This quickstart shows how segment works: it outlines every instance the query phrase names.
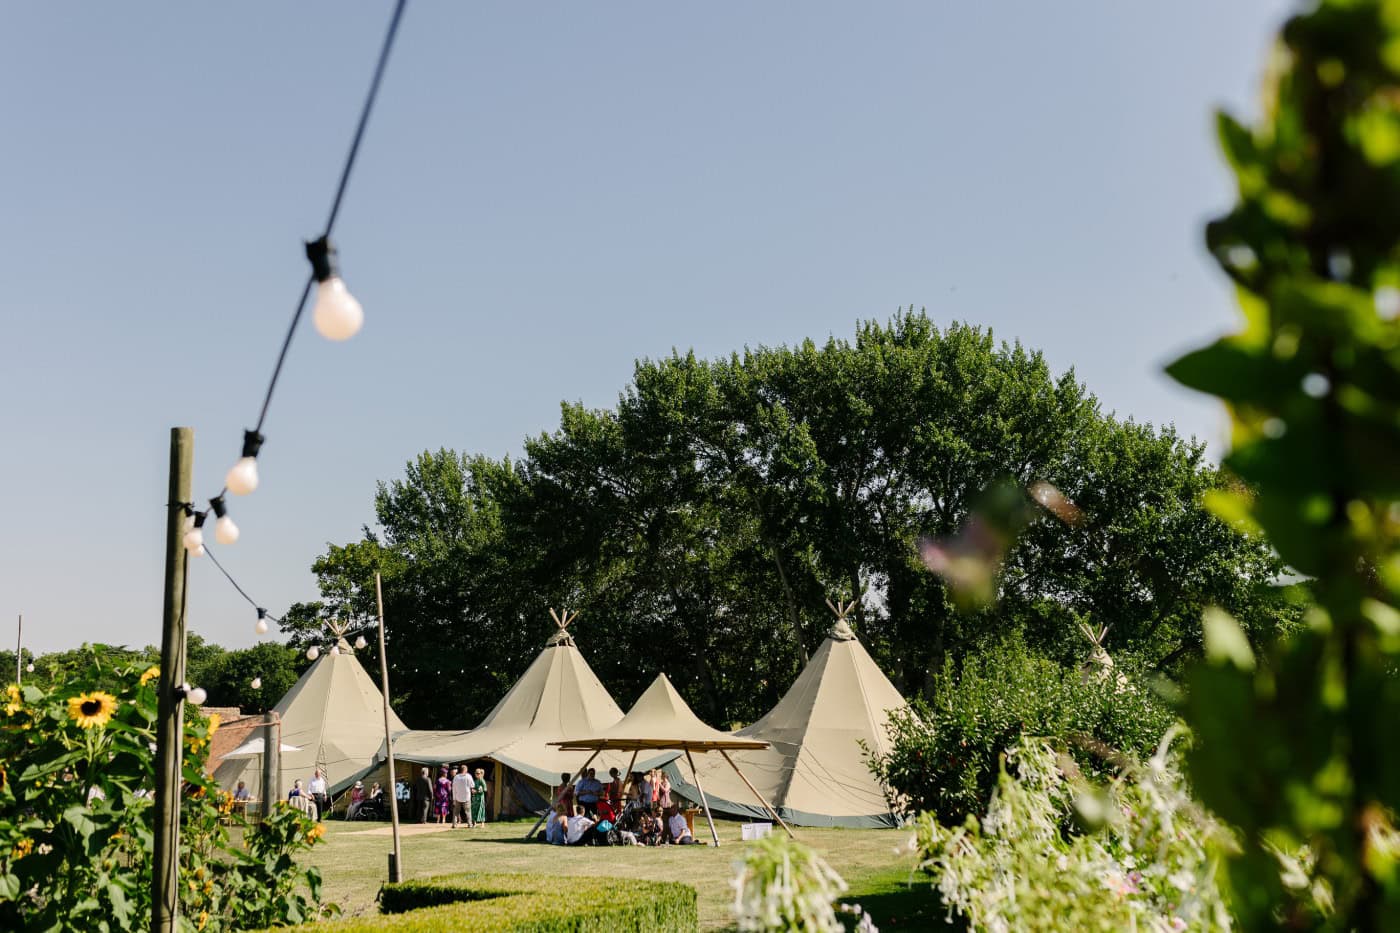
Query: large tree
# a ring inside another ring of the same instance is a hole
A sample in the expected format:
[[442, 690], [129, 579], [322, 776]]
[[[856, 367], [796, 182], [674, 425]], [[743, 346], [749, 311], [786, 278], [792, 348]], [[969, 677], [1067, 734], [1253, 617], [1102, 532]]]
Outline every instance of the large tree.
[[[1074, 620], [1089, 616], [1110, 627], [1109, 650], [1133, 652], [1168, 671], [1200, 650], [1197, 620], [1206, 604], [1224, 604], [1255, 632], [1272, 631], [1290, 612], [1271, 588], [1281, 569], [1267, 547], [1209, 515], [1200, 498], [1226, 481], [1195, 444], [1166, 431], [1107, 416], [1071, 372], [1055, 376], [1041, 356], [968, 324], [940, 328], [913, 310], [859, 326], [855, 339], [751, 350], [715, 361], [684, 354], [640, 362], [613, 410], [564, 404], [559, 429], [528, 440], [519, 463], [442, 451], [419, 455], [401, 479], [380, 486], [375, 502], [378, 528], [316, 562], [325, 601], [288, 613], [302, 629], [329, 616], [370, 617], [374, 569], [383, 572], [390, 619], [390, 661], [400, 712], [414, 725], [460, 725], [480, 717], [524, 668], [552, 628], [546, 607], [563, 604], [581, 612], [577, 633], [595, 669], [624, 706], [660, 671], [666, 670], [703, 716], [720, 723], [752, 720], [771, 706], [825, 635], [830, 593], [860, 594], [855, 626], [897, 684], [911, 695], [929, 687], [929, 673], [988, 638], [1015, 629], [1065, 661], [1083, 653]], [[915, 542], [963, 527], [982, 489], [1008, 478], [1019, 487], [1051, 482], [1079, 505], [1083, 520], [1073, 526], [1037, 520], [1012, 550], [998, 579], [1001, 603], [981, 616], [955, 613], [943, 583], [919, 564]]]

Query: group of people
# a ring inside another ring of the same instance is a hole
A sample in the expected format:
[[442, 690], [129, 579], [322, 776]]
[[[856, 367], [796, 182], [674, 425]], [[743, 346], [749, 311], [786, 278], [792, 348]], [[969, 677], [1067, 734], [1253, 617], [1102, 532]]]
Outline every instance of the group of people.
[[458, 764], [454, 770], [445, 765], [441, 766], [435, 781], [429, 767], [423, 767], [410, 788], [400, 782], [398, 793], [400, 802], [407, 804], [408, 819], [413, 822], [442, 824], [450, 822], [453, 828], [461, 826], [474, 827], [486, 824], [486, 809], [487, 787], [484, 768], [476, 768], [473, 773], [465, 764]]
[[664, 845], [668, 844], [685, 845], [703, 844], [696, 840], [678, 800], [673, 799], [669, 778], [663, 770], [633, 772], [625, 782], [617, 768], [610, 768], [607, 784], [598, 780], [595, 769], [589, 768], [574, 782], [569, 774], [561, 774], [562, 787], [545, 827], [545, 841], [558, 845]]
[[317, 820], [323, 820], [331, 805], [327, 781], [322, 770], [318, 768], [314, 771], [308, 787], [304, 787], [300, 779], [294, 780], [293, 785], [288, 794], [288, 801], [298, 798], [309, 798], [315, 806]]

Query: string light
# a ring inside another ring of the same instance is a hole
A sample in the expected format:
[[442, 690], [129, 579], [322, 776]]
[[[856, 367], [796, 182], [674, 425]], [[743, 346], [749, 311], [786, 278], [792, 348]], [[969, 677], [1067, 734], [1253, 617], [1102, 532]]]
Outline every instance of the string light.
[[257, 622], [255, 626], [255, 630], [257, 634], [262, 635], [267, 634], [269, 626], [266, 620], [267, 613], [265, 609], [257, 607]]
[[368, 643], [363, 635], [357, 637], [354, 646], [357, 650], [366, 648]]
[[202, 706], [207, 701], [207, 693], [202, 687], [193, 687], [186, 682], [177, 687], [175, 693], [179, 696], [183, 698], [196, 707]]
[[205, 555], [204, 540], [202, 529], [207, 513], [193, 511], [192, 507], [186, 506], [187, 513], [191, 515], [193, 520], [189, 529], [185, 533], [182, 540], [184, 546], [191, 556], [199, 557]]
[[222, 495], [210, 499], [210, 505], [216, 517], [215, 528], [215, 539], [221, 544], [234, 544], [238, 540], [240, 533], [238, 527], [227, 513], [227, 509]]
[[250, 687], [254, 690], [260, 690], [262, 686], [262, 682], [260, 677], [254, 677], [250, 683]]
[[362, 327], [364, 316], [362, 306], [350, 293], [339, 273], [335, 248], [326, 235], [307, 243], [305, 248], [317, 285], [317, 297], [313, 312], [313, 323], [319, 333], [328, 340], [343, 341], [353, 337]]
[[255, 491], [259, 483], [256, 458], [265, 439], [257, 430], [245, 430], [241, 457], [228, 472], [225, 479], [227, 490], [234, 495], [247, 495]]
[[306, 655], [307, 659], [313, 661], [317, 660], [320, 655], [320, 647], [313, 645], [307, 650]]

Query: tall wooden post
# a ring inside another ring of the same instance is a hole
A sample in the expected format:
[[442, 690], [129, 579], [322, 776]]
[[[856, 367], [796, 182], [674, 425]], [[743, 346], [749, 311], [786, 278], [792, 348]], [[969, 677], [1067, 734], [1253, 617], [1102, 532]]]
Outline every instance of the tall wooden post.
[[16, 685], [22, 684], [22, 612], [18, 617], [16, 658]]
[[393, 749], [393, 739], [390, 727], [390, 708], [381, 574], [376, 572], [375, 579], [379, 621], [379, 651], [381, 670], [381, 689], [383, 701], [384, 724], [389, 783], [384, 795], [390, 800], [393, 847], [389, 857], [389, 882], [394, 883], [402, 881], [402, 864], [398, 809], [399, 803], [395, 789], [396, 770]]
[[184, 503], [191, 501], [191, 481], [193, 450], [193, 430], [187, 427], [171, 428], [165, 579], [156, 737], [154, 856], [152, 878], [152, 933], [174, 933], [178, 911], [178, 856], [182, 745], [183, 697], [175, 692], [185, 679], [185, 627], [186, 553], [182, 544], [185, 520]]
[[263, 802], [262, 813], [264, 819], [270, 818], [273, 814], [275, 806], [281, 797], [281, 727], [280, 716], [275, 710], [264, 713], [262, 773], [261, 781]]

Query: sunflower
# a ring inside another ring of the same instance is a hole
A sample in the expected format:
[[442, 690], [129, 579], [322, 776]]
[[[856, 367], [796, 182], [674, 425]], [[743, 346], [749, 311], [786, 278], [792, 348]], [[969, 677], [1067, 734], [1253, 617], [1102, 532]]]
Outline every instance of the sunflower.
[[219, 728], [221, 724], [221, 717], [216, 711], [209, 714], [208, 727], [206, 739], [211, 738]]
[[19, 711], [22, 707], [22, 696], [17, 685], [11, 684], [5, 688], [5, 694], [6, 702], [4, 708], [5, 715], [13, 715]]
[[324, 835], [325, 829], [322, 824], [318, 823], [308, 831], [306, 835], [308, 841], [313, 843]]
[[158, 677], [160, 672], [158, 666], [151, 666], [140, 676], [139, 681], [140, 686], [145, 686]]
[[104, 727], [118, 707], [114, 697], [104, 691], [94, 691], [69, 699], [68, 704], [68, 714], [81, 728]]

